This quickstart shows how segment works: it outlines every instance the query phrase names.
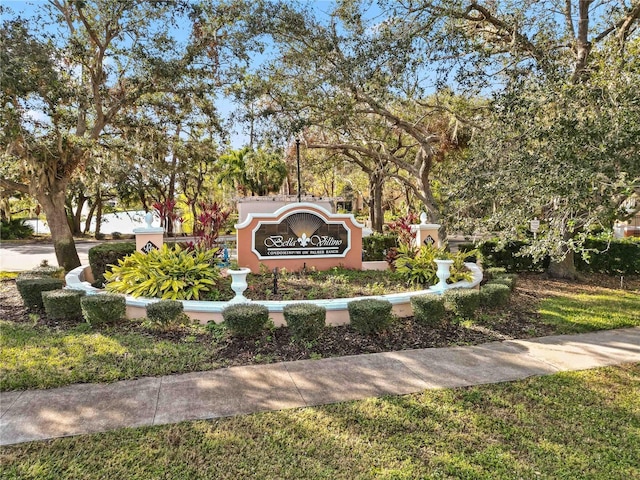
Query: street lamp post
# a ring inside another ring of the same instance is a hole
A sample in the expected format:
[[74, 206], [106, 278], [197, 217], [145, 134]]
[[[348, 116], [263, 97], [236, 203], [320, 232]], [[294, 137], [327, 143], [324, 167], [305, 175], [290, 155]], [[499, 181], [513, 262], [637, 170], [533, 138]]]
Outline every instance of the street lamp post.
[[298, 193], [297, 191], [298, 202], [301, 202], [301, 182], [300, 161], [300, 139], [296, 137], [296, 145], [297, 167], [297, 179]]

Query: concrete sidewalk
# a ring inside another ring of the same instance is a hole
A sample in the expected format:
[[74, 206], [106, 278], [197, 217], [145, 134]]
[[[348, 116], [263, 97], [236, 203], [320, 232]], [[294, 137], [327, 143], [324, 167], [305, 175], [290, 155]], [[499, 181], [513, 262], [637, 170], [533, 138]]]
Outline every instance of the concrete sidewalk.
[[536, 339], [496, 342], [478, 346], [426, 349], [242, 367], [234, 367], [212, 371], [117, 382], [110, 384], [82, 384], [48, 390], [16, 392], [0, 392], [0, 445], [6, 445], [37, 440], [105, 431], [120, 428], [174, 423], [186, 420], [207, 419], [265, 411], [318, 405], [385, 395], [403, 395], [428, 389], [454, 387], [518, 380], [533, 376], [626, 363], [640, 362], [640, 327], [575, 335], [545, 337]]

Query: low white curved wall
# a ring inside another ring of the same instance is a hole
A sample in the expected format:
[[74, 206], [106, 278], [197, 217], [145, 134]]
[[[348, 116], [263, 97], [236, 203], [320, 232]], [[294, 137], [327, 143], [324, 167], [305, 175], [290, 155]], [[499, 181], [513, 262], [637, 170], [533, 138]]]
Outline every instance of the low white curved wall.
[[[429, 294], [440, 295], [441, 291], [432, 286], [428, 289], [422, 290], [365, 297], [330, 299], [282, 301], [261, 301], [257, 302], [267, 307], [276, 326], [280, 326], [285, 324], [282, 312], [286, 305], [294, 303], [313, 303], [325, 307], [327, 311], [327, 324], [334, 325], [349, 324], [347, 305], [350, 301], [372, 298], [388, 300], [393, 306], [393, 313], [400, 317], [404, 317], [413, 315], [410, 301], [411, 297], [420, 295]], [[232, 303], [217, 301], [203, 301], [183, 300], [184, 312], [192, 319], [205, 323], [212, 320], [218, 323], [222, 321], [221, 311]], [[66, 282], [66, 288], [84, 290], [88, 295], [105, 293], [105, 292], [92, 286], [89, 282], [85, 281], [85, 269], [90, 267], [80, 266], [68, 273], [65, 278]], [[150, 298], [126, 296], [127, 312], [127, 318], [140, 318], [146, 316], [146, 305], [160, 300], [156, 298]], [[470, 288], [478, 287], [483, 277], [483, 271], [474, 263], [465, 263], [465, 266], [472, 272], [472, 280], [458, 282], [447, 286], [447, 289]]]

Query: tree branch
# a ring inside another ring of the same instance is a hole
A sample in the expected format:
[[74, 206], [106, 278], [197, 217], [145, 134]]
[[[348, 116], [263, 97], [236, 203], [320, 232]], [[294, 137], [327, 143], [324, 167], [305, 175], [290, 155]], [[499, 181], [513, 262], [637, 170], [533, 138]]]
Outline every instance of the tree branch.
[[29, 194], [30, 193], [28, 185], [20, 183], [7, 179], [0, 177], [0, 185], [5, 191], [10, 192], [17, 192]]

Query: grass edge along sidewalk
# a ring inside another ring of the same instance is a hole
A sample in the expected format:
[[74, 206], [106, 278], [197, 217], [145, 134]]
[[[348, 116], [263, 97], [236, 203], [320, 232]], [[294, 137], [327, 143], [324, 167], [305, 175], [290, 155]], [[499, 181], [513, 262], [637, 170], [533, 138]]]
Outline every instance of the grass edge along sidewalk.
[[0, 464], [5, 479], [191, 478], [212, 479], [258, 478], [263, 479], [375, 479], [453, 478], [494, 479], [534, 478], [628, 479], [640, 477], [640, 383], [640, 363], [575, 372], [566, 372], [507, 383], [429, 391], [411, 395], [387, 397], [315, 407], [247, 415], [210, 421], [185, 422], [173, 425], [119, 430], [105, 433], [0, 448]]

